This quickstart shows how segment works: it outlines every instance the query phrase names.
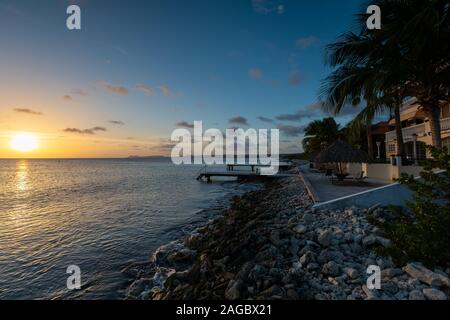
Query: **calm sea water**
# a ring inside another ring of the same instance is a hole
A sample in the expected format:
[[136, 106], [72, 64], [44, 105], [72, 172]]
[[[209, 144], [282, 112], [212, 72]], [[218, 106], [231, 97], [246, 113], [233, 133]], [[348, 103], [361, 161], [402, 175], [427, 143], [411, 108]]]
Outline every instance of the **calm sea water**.
[[[161, 245], [181, 237], [212, 217], [213, 212], [227, 204], [230, 196], [257, 187], [229, 182], [206, 184], [197, 182], [194, 177], [200, 168], [196, 166], [175, 166], [165, 160], [155, 160], [137, 161], [120, 159], [110, 160], [0, 160], [0, 299], [118, 299], [122, 298], [128, 281], [119, 271], [131, 261], [145, 261], [155, 249]], [[81, 268], [83, 289], [79, 291], [69, 291], [66, 287], [66, 268], [73, 263]]]

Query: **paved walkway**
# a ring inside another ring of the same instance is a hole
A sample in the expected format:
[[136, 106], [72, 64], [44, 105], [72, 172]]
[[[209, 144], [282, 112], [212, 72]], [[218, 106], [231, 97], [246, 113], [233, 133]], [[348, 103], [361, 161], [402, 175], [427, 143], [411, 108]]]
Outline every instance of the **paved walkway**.
[[304, 165], [300, 167], [304, 177], [309, 181], [318, 197], [320, 202], [323, 202], [339, 198], [345, 196], [358, 193], [364, 191], [386, 185], [382, 183], [366, 182], [358, 184], [358, 183], [347, 181], [343, 183], [336, 184], [332, 184], [329, 178], [324, 176], [326, 174], [313, 171], [310, 170], [308, 165]]

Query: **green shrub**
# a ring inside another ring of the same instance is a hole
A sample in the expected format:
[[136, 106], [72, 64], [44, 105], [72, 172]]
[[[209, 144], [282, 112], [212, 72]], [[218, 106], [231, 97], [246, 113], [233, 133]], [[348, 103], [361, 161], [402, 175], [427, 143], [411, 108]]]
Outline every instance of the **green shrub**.
[[[396, 262], [401, 264], [410, 261], [419, 261], [430, 267], [438, 265], [446, 267], [450, 265], [450, 155], [430, 147], [434, 159], [427, 162], [421, 175], [422, 179], [415, 179], [411, 176], [404, 175], [399, 179], [400, 183], [407, 185], [414, 192], [411, 200], [407, 202], [407, 209], [393, 208], [394, 218], [391, 222], [371, 219], [371, 222], [380, 227], [393, 244], [390, 248], [379, 248], [380, 253], [390, 255]], [[441, 169], [438, 172], [432, 169]]]

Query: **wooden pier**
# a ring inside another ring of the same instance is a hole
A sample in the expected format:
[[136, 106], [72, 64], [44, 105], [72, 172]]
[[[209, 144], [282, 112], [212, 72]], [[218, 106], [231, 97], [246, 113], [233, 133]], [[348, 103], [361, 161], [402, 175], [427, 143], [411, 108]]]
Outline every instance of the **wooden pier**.
[[[269, 165], [252, 165], [248, 164], [242, 165], [237, 164], [233, 165], [227, 165], [227, 171], [207, 170], [206, 165], [198, 175], [196, 179], [199, 181], [205, 181], [211, 183], [213, 177], [226, 177], [237, 178], [239, 181], [246, 180], [265, 179], [282, 178], [297, 176], [299, 175], [295, 173], [286, 173], [282, 172], [294, 167], [292, 163], [280, 163], [279, 168], [280, 172], [274, 175], [263, 175], [259, 172], [261, 167], [269, 167]], [[235, 170], [236, 167], [250, 168], [252, 170]]]

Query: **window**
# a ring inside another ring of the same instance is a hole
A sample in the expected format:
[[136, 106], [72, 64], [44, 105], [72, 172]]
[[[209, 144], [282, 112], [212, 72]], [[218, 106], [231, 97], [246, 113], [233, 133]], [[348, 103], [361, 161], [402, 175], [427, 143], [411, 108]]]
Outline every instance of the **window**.
[[396, 145], [394, 144], [389, 144], [388, 147], [388, 152], [395, 152], [396, 150]]
[[[422, 160], [426, 159], [426, 145], [424, 142], [418, 141], [416, 143], [416, 158], [420, 160]], [[404, 144], [405, 151], [407, 159], [414, 159], [414, 142], [409, 141]]]

